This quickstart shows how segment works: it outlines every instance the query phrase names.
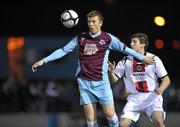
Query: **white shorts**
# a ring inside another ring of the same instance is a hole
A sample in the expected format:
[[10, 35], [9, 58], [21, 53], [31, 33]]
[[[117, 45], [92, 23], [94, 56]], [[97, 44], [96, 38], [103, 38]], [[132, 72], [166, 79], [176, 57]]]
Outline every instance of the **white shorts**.
[[127, 102], [121, 114], [121, 118], [128, 118], [134, 121], [135, 122], [139, 119], [140, 113], [145, 112], [148, 116], [151, 121], [152, 121], [151, 116], [154, 111], [162, 111], [163, 114], [164, 112], [163, 118], [164, 116], [164, 120], [165, 118], [165, 113], [163, 109], [163, 99], [161, 95], [158, 95], [154, 92], [150, 92], [148, 93], [144, 93], [130, 94], [127, 99]]

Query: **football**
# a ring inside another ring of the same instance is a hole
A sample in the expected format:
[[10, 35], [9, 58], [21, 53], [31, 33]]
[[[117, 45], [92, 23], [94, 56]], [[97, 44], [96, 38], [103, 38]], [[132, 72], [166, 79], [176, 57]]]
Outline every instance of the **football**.
[[72, 28], [78, 24], [79, 18], [77, 13], [73, 10], [65, 10], [61, 15], [61, 21], [63, 25], [67, 28]]

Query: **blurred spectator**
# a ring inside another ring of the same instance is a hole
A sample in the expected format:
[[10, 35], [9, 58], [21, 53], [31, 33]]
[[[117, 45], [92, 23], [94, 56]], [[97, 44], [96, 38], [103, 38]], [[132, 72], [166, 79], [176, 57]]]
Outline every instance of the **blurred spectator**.
[[[1, 86], [0, 87], [0, 112], [3, 113], [24, 112], [24, 113], [29, 112], [35, 112], [39, 113], [44, 112], [42, 113], [49, 112], [76, 112], [78, 107], [79, 109], [78, 111], [80, 111], [79, 103], [79, 96], [77, 84], [76, 83], [75, 85], [73, 81], [36, 81], [20, 82], [14, 75], [10, 75], [8, 79], [5, 81], [3, 81]], [[180, 111], [180, 88], [176, 87], [177, 85], [172, 84], [163, 94], [164, 98], [164, 107], [168, 112], [171, 111]], [[123, 81], [120, 85], [116, 84], [112, 84], [112, 88], [114, 96], [116, 109], [118, 113], [119, 112], [121, 111], [123, 106], [126, 101], [126, 96], [127, 96], [124, 90]]]
[[3, 109], [0, 109], [0, 111], [5, 112], [25, 112], [27, 111], [26, 106], [27, 108], [27, 103], [29, 98], [29, 94], [26, 82], [20, 82], [14, 75], [10, 75], [6, 82], [2, 85], [2, 98], [3, 104], [1, 101], [1, 105], [0, 107]]
[[47, 84], [46, 93], [48, 101], [47, 110], [49, 112], [57, 112], [58, 110], [58, 102], [59, 92], [56, 85], [53, 81], [49, 81]]
[[64, 92], [64, 96], [65, 110], [66, 112], [70, 112], [72, 108], [73, 103], [72, 105], [73, 101], [73, 84], [71, 82], [67, 82], [65, 85]]

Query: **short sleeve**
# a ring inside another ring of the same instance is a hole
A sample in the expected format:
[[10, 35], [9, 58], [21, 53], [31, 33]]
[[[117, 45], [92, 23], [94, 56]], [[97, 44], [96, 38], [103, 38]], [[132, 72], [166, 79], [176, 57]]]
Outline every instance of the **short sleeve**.
[[167, 72], [160, 58], [156, 56], [155, 59], [156, 69], [156, 73], [159, 78], [161, 78], [167, 75]]
[[122, 59], [121, 61], [119, 61], [114, 71], [115, 74], [120, 78], [124, 75], [125, 71], [125, 69], [124, 64]]

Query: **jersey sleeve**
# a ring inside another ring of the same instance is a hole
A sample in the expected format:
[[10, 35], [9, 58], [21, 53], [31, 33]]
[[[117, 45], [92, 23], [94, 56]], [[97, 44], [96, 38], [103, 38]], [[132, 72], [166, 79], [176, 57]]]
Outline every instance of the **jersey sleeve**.
[[163, 78], [164, 76], [168, 75], [168, 74], [160, 58], [156, 56], [155, 59], [156, 73], [159, 78]]
[[58, 49], [48, 56], [44, 58], [45, 63], [56, 60], [57, 59], [61, 58], [68, 53], [73, 51], [78, 48], [78, 43], [77, 36], [75, 37], [68, 43], [62, 48]]
[[142, 55], [134, 50], [128, 47], [125, 47], [124, 51], [122, 52], [125, 54], [132, 56], [141, 61], [143, 61], [143, 55]]
[[125, 68], [123, 64], [123, 60], [119, 61], [114, 71], [114, 72], [119, 78], [123, 78], [121, 77], [123, 76], [125, 72]]
[[134, 50], [130, 48], [129, 48], [122, 42], [117, 38], [110, 34], [109, 34], [111, 38], [111, 42], [109, 46], [110, 49], [113, 50], [121, 52], [127, 55], [130, 55], [141, 61], [143, 60], [143, 55], [142, 55], [138, 53]]
[[109, 34], [111, 38], [111, 42], [109, 46], [110, 49], [113, 50], [121, 52], [123, 52], [123, 51], [125, 48], [126, 47], [124, 43], [122, 42], [117, 38], [110, 34]]

